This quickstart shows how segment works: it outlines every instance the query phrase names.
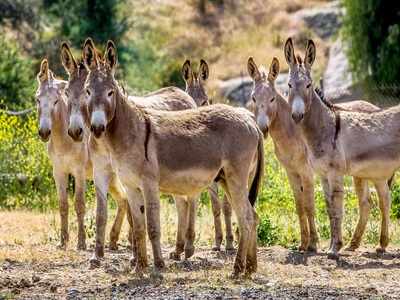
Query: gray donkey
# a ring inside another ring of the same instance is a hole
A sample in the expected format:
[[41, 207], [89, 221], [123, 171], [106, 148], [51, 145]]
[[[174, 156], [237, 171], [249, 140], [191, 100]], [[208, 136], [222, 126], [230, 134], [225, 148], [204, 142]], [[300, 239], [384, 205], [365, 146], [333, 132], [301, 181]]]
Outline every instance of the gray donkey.
[[[375, 185], [378, 195], [382, 219], [379, 252], [385, 251], [389, 241], [389, 231], [390, 195], [388, 182], [394, 173], [400, 166], [400, 105], [376, 112], [367, 113], [339, 110], [327, 102], [323, 102], [314, 90], [311, 75], [311, 67], [315, 60], [316, 48], [312, 40], [308, 40], [304, 61], [299, 56], [295, 56], [292, 41], [289, 37], [285, 45], [284, 54], [290, 70], [289, 83], [289, 102], [291, 109], [291, 117], [297, 125], [308, 150], [311, 164], [316, 173], [321, 177], [326, 199], [331, 228], [331, 242], [328, 257], [337, 258], [342, 245], [343, 192], [343, 176], [348, 175], [365, 180], [371, 180]], [[361, 188], [360, 198], [365, 199], [367, 195], [366, 183]], [[367, 219], [360, 221], [357, 227], [363, 232]], [[364, 200], [366, 206], [362, 209], [369, 210], [369, 204]]]
[[232, 275], [237, 276], [242, 272], [251, 273], [257, 269], [256, 240], [256, 232], [257, 216], [251, 204], [256, 200], [263, 173], [263, 137], [251, 115], [248, 111], [223, 105], [216, 105], [174, 112], [145, 110], [130, 102], [114, 78], [117, 61], [116, 49], [113, 42], [108, 41], [104, 57], [100, 60], [95, 54], [95, 47], [90, 39], [85, 42], [83, 53], [84, 61], [89, 71], [85, 86], [87, 108], [91, 131], [96, 139], [105, 143], [119, 177], [127, 193], [134, 224], [134, 236], [137, 249], [136, 272], [141, 273], [147, 265], [145, 230], [146, 226], [152, 246], [155, 265], [157, 269], [164, 267], [160, 244], [160, 213], [159, 192], [197, 197], [201, 191], [216, 180], [222, 184], [228, 195], [238, 220], [240, 232], [240, 241]]

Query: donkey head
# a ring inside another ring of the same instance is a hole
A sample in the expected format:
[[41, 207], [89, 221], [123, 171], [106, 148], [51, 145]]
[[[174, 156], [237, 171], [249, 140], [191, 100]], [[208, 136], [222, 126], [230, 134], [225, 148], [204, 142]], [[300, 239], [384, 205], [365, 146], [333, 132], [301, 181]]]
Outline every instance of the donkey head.
[[114, 118], [116, 103], [116, 96], [119, 91], [118, 85], [114, 77], [114, 75], [117, 63], [117, 53], [115, 45], [111, 40], [107, 42], [105, 53], [102, 59], [98, 56], [92, 40], [90, 38], [85, 41], [83, 52], [83, 59], [85, 65], [89, 71], [85, 84], [85, 91], [87, 99], [88, 116], [89, 120], [90, 128], [96, 138], [100, 138], [102, 134], [105, 130], [108, 123]]
[[192, 71], [191, 65], [189, 60], [186, 60], [181, 70], [182, 76], [185, 81], [186, 85], [186, 91], [194, 100], [198, 106], [204, 106], [209, 104], [209, 100], [207, 94], [205, 90], [205, 83], [208, 78], [209, 74], [209, 70], [207, 62], [201, 58], [198, 72]]
[[288, 99], [291, 107], [293, 120], [297, 123], [301, 121], [306, 113], [309, 111], [314, 91], [311, 75], [311, 67], [315, 60], [316, 52], [316, 48], [314, 42], [308, 39], [304, 61], [304, 63], [300, 56], [295, 56], [292, 39], [290, 38], [285, 42], [284, 52], [286, 60], [289, 66], [289, 95]]
[[76, 141], [82, 141], [84, 135], [83, 133], [85, 124], [83, 123], [88, 121], [85, 99], [84, 86], [88, 72], [82, 61], [76, 62], [67, 43], [63, 42], [61, 46], [61, 57], [62, 63], [69, 76], [68, 82], [65, 90], [65, 94], [67, 98], [68, 112], [68, 134]]
[[274, 57], [271, 63], [268, 75], [268, 77], [263, 70], [259, 71], [259, 69], [254, 61], [252, 57], [250, 57], [247, 64], [248, 72], [254, 82], [253, 89], [251, 93], [252, 100], [255, 105], [255, 113], [257, 124], [265, 135], [268, 131], [268, 129], [274, 120], [277, 113], [278, 108], [275, 100], [278, 94], [275, 88], [275, 81], [279, 73], [279, 63], [278, 59]]
[[53, 123], [55, 111], [57, 110], [57, 106], [60, 100], [63, 101], [62, 97], [64, 88], [65, 88], [65, 82], [55, 79], [53, 73], [49, 68], [47, 59], [43, 59], [40, 66], [40, 70], [37, 76], [38, 84], [38, 88], [36, 92], [36, 97], [37, 107], [38, 113], [39, 125], [38, 133], [43, 141], [48, 141], [50, 137], [51, 132]]

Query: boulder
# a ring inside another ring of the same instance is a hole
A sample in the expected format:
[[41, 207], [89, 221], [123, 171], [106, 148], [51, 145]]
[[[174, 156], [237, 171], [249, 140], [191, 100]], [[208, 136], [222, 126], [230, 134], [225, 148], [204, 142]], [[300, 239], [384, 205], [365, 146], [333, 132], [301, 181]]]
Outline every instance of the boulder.
[[[246, 76], [233, 78], [225, 81], [220, 81], [218, 87], [220, 96], [228, 101], [233, 105], [241, 106], [245, 106], [250, 99], [250, 95], [253, 87], [253, 83], [252, 79], [248, 76]], [[284, 95], [286, 95], [288, 91], [287, 85], [288, 77], [288, 73], [281, 73], [278, 77], [276, 81], [276, 88]]]
[[332, 1], [325, 5], [309, 8], [302, 9], [295, 13], [294, 17], [301, 20], [305, 22], [305, 24], [321, 38], [323, 39], [327, 39], [331, 37], [337, 33], [340, 28], [341, 24], [341, 18], [344, 12], [340, 5], [340, 1]]
[[360, 99], [363, 93], [360, 85], [355, 82], [351, 73], [350, 70], [349, 62], [345, 53], [347, 45], [339, 38], [331, 46], [329, 52], [329, 57], [326, 69], [323, 76], [323, 88], [326, 98], [334, 102], [340, 102]]

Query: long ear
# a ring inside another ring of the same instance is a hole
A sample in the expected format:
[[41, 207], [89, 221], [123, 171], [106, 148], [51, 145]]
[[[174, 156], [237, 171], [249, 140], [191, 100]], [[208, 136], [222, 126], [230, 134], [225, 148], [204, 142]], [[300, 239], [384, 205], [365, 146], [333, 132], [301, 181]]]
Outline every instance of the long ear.
[[107, 43], [106, 48], [105, 55], [104, 53], [104, 58], [106, 62], [110, 68], [113, 73], [115, 72], [115, 68], [117, 64], [117, 52], [116, 47], [113, 41], [109, 40]]
[[270, 67], [269, 71], [268, 78], [269, 81], [274, 82], [276, 79], [279, 73], [280, 69], [279, 60], [275, 57], [273, 57]]
[[199, 70], [200, 78], [204, 81], [208, 79], [209, 75], [209, 68], [207, 62], [205, 60], [201, 59], [200, 62]]
[[316, 47], [314, 42], [312, 41], [314, 40], [308, 40], [306, 48], [305, 58], [304, 59], [304, 63], [306, 68], [310, 69], [313, 64], [315, 60], [316, 54]]
[[97, 67], [98, 63], [97, 53], [92, 39], [91, 38], [87, 38], [84, 44], [83, 51], [82, 55], [85, 66], [89, 69], [93, 69]]
[[285, 44], [284, 49], [284, 53], [286, 61], [287, 62], [289, 66], [295, 65], [296, 64], [296, 60], [294, 52], [294, 48], [293, 43], [291, 38], [288, 38]]
[[74, 73], [77, 69], [77, 64], [73, 56], [67, 43], [65, 42], [63, 42], [61, 46], [61, 60], [63, 65], [65, 69], [68, 73], [70, 75]]
[[41, 63], [39, 72], [37, 76], [38, 81], [41, 82], [45, 81], [45, 80], [49, 79], [49, 72], [48, 61], [47, 59], [43, 59]]
[[255, 81], [257, 81], [261, 80], [261, 73], [260, 73], [258, 68], [252, 57], [249, 57], [248, 60], [247, 67], [249, 76]]
[[190, 60], [186, 60], [183, 65], [182, 68], [181, 72], [183, 79], [187, 82], [191, 81], [193, 77], [193, 75], [191, 67]]

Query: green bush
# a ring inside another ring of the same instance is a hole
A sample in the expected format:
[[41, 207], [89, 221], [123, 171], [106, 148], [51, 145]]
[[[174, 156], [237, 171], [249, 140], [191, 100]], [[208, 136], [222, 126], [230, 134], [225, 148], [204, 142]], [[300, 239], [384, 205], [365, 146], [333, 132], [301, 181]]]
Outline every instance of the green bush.
[[8, 38], [4, 35], [0, 33], [0, 107], [15, 110], [28, 107], [32, 105], [32, 100], [34, 95], [35, 83], [33, 66], [30, 59], [23, 56], [20, 49], [16, 43]]
[[349, 42], [351, 46], [348, 49], [348, 57], [355, 76], [360, 79], [370, 79], [379, 84], [395, 84], [399, 82], [400, 74], [400, 1], [378, 0], [343, 0], [346, 11], [343, 30], [344, 36]]
[[260, 221], [257, 228], [257, 237], [259, 245], [264, 246], [270, 246], [276, 244], [279, 238], [279, 233], [278, 228], [277, 228], [271, 223], [270, 219], [267, 214], [264, 214], [259, 217]]

